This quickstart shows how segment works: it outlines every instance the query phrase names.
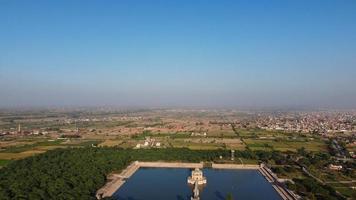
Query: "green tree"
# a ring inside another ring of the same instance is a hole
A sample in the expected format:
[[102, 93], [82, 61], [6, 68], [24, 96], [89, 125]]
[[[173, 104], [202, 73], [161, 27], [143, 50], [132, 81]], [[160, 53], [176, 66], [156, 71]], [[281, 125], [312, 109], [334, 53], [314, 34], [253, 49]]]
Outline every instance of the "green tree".
[[225, 199], [228, 200], [233, 200], [233, 195], [230, 193], [228, 193]]

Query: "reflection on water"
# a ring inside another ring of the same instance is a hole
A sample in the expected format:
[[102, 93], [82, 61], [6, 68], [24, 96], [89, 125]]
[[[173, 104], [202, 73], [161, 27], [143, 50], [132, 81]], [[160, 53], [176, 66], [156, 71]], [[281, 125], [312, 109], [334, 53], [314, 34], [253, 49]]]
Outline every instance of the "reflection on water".
[[[192, 193], [192, 187], [187, 182], [187, 177], [190, 176], [191, 169], [179, 169], [157, 168], [141, 168], [113, 195], [114, 199], [123, 200], [151, 200], [155, 199], [170, 200], [190, 200]], [[207, 178], [207, 184], [200, 188], [200, 200], [224, 200], [228, 194], [231, 194], [235, 200], [255, 200], [259, 199], [270, 200], [279, 200], [281, 199], [273, 188], [257, 170], [226, 170], [204, 169], [204, 174]]]

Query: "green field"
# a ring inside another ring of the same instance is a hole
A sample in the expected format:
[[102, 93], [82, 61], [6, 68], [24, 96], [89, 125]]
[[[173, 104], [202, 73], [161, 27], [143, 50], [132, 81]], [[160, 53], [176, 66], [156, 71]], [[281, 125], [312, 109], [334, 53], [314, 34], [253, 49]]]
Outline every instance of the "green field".
[[8, 160], [0, 159], [0, 167], [5, 166], [11, 162], [11, 160]]
[[83, 140], [79, 139], [69, 140], [68, 141], [64, 140], [45, 141], [41, 138], [40, 141], [30, 144], [21, 145], [15, 146], [11, 146], [7, 147], [1, 151], [0, 152], [0, 159], [5, 160], [21, 159], [24, 158], [38, 154], [43, 153], [49, 150], [52, 150], [57, 148], [78, 147], [83, 147], [95, 145], [99, 144], [102, 141], [96, 140]]
[[36, 147], [39, 146], [51, 146], [58, 145], [62, 142], [64, 141], [60, 140], [56, 140], [54, 141], [43, 141], [37, 142], [33, 144], [29, 144], [17, 146], [15, 146], [8, 147], [4, 150], [0, 152], [4, 153], [20, 153], [25, 151], [32, 150]]
[[171, 142], [170, 140], [170, 145], [175, 148], [188, 148], [194, 150], [210, 150], [223, 149], [226, 147], [222, 144], [214, 143], [198, 143], [188, 142], [177, 140], [172, 140]]
[[326, 151], [328, 146], [324, 143], [326, 142], [316, 140], [312, 141], [302, 141], [284, 140], [256, 139], [244, 139], [244, 141], [248, 147], [252, 150], [262, 150], [269, 151], [273, 150], [282, 151], [297, 151], [297, 149], [304, 147], [306, 150], [311, 151]]

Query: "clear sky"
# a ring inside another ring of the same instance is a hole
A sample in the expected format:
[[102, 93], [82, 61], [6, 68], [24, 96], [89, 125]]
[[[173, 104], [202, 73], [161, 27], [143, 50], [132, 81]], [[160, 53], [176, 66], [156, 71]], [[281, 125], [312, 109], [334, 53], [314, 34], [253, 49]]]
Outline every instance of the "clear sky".
[[143, 1], [73, 0], [52, 1], [48, 0], [0, 0], [0, 106], [182, 106], [255, 107], [296, 107], [300, 106], [317, 107], [356, 108], [356, 0], [303, 0], [219, 1], [165, 0], [159, 1], [147, 0]]

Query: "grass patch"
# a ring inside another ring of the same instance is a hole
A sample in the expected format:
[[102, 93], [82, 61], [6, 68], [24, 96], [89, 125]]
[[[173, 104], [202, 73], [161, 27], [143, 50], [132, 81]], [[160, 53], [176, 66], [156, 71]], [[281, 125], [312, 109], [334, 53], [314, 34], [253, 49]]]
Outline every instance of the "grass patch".
[[20, 159], [35, 155], [37, 154], [46, 152], [47, 151], [31, 150], [29, 151], [27, 151], [19, 153], [0, 153], [0, 161], [1, 159], [8, 160]]
[[240, 162], [241, 163], [240, 159], [242, 160], [243, 164], [251, 164], [255, 165], [259, 164], [259, 161], [254, 159], [249, 159], [241, 158], [235, 158], [236, 162]]
[[0, 167], [1, 167], [5, 166], [11, 162], [11, 160], [8, 160], [0, 159]]
[[63, 141], [57, 140], [53, 141], [43, 141], [32, 144], [27, 144], [19, 146], [13, 146], [9, 147], [2, 151], [2, 153], [19, 153], [34, 149], [35, 147], [40, 146], [49, 146], [58, 145]]
[[194, 143], [190, 142], [178, 141], [175, 140], [170, 142], [171, 144], [174, 148], [188, 148], [194, 150], [209, 150], [224, 149], [226, 145], [214, 143]]
[[322, 141], [315, 140], [313, 141], [304, 141], [304, 142], [285, 140], [272, 140], [264, 139], [266, 140], [256, 139], [244, 139], [245, 142], [250, 149], [255, 150], [263, 150], [270, 151], [268, 150], [289, 151], [297, 151], [297, 149], [304, 147], [306, 150], [311, 151], [317, 152], [318, 151], [326, 151], [327, 149], [327, 145]]
[[107, 147], [114, 147], [119, 145], [123, 142], [120, 140], [105, 140], [105, 141], [99, 144], [98, 146], [102, 147], [106, 146]]

